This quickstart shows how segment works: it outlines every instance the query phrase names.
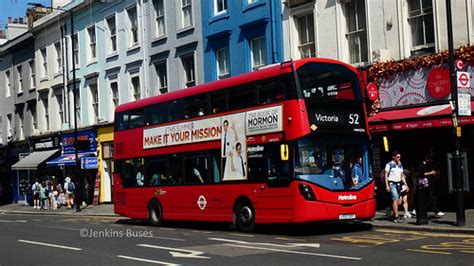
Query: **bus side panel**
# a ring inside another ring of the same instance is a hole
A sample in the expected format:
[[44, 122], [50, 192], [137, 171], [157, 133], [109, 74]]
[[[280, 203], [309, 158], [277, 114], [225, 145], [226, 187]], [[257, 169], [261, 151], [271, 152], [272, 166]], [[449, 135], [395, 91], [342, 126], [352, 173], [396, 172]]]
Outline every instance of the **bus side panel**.
[[254, 207], [255, 207], [256, 223], [284, 223], [291, 222], [294, 218], [294, 201], [293, 190], [289, 187], [275, 188], [277, 187], [269, 187], [265, 184], [260, 184], [258, 188], [258, 199]]

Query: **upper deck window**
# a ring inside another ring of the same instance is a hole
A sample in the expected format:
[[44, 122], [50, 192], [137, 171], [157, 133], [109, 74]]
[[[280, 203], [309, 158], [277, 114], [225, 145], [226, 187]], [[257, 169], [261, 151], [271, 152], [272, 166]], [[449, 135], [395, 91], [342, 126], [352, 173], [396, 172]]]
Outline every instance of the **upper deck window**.
[[301, 84], [302, 94], [305, 99], [327, 99], [350, 100], [360, 100], [361, 98], [357, 85], [358, 79], [356, 74], [346, 67], [339, 65], [315, 63], [309, 63], [298, 69], [299, 80]]

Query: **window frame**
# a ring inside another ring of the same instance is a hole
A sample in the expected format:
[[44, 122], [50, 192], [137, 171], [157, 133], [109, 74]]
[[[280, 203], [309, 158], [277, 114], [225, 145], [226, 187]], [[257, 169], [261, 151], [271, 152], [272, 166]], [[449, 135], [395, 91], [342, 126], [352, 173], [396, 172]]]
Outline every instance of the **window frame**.
[[[166, 59], [158, 62], [154, 63], [155, 73], [156, 73], [158, 89], [157, 90], [160, 94], [167, 93], [168, 91], [168, 68]], [[163, 75], [162, 71], [164, 67], [164, 73]]]
[[[249, 40], [251, 63], [251, 70], [254, 71], [266, 65], [267, 65], [266, 46], [266, 37], [267, 36], [263, 35], [262, 36], [256, 37]], [[256, 59], [255, 54], [256, 51], [254, 50], [255, 42], [259, 42], [257, 43], [262, 45], [261, 46], [262, 50], [258, 49], [259, 55], [259, 61], [262, 60], [262, 62], [258, 62], [261, 64], [255, 64], [257, 63], [255, 59]]]
[[28, 62], [29, 66], [30, 80], [30, 90], [34, 90], [36, 87], [36, 75], [35, 62], [36, 61], [32, 60]]
[[228, 5], [227, 0], [213, 0], [214, 8], [214, 16], [216, 16], [227, 13], [228, 9]]
[[[184, 77], [184, 87], [191, 87], [196, 85], [196, 73], [195, 60], [195, 56], [194, 52], [186, 54], [180, 56]], [[187, 60], [192, 60], [191, 65], [189, 61]], [[187, 69], [187, 66], [192, 68]], [[192, 77], [192, 79], [188, 78]]]
[[[358, 64], [365, 63], [369, 62], [368, 43], [367, 19], [366, 4], [365, 0], [355, 0], [344, 4], [344, 14], [346, 21], [346, 29], [347, 33], [345, 35], [347, 43], [347, 50], [349, 54], [349, 63], [354, 64]], [[358, 51], [354, 55], [351, 44], [353, 40], [357, 43]], [[363, 26], [361, 26], [362, 22], [360, 20], [361, 16], [363, 12]], [[350, 30], [350, 25], [354, 25], [354, 30]], [[365, 48], [364, 46], [364, 42], [365, 40]], [[361, 8], [364, 10], [359, 10]], [[351, 20], [352, 17], [354, 21]]]
[[96, 31], [95, 25], [93, 25], [87, 28], [88, 44], [88, 61], [89, 63], [97, 61], [97, 49], [96, 44], [97, 40]]
[[18, 85], [17, 94], [22, 94], [23, 92], [23, 76], [22, 72], [23, 68], [22, 65], [18, 65], [16, 68], [17, 74], [17, 79]]
[[45, 46], [44, 48], [40, 49], [40, 53], [42, 61], [42, 78], [47, 78], [48, 76], [48, 71], [47, 54], [47, 50]]
[[[192, 1], [194, 0], [180, 0], [181, 4], [181, 28], [183, 29], [192, 28], [194, 25], [193, 21], [194, 17], [193, 14]], [[186, 21], [186, 12], [189, 12], [189, 21]], [[189, 24], [186, 23], [189, 22]]]
[[[129, 30], [128, 31], [128, 48], [134, 48], [139, 46], [140, 44], [139, 30], [138, 9], [137, 5], [132, 6], [126, 9], [128, 21]], [[132, 20], [131, 15], [132, 14], [136, 15], [135, 16], [134, 20]], [[134, 22], [136, 23], [135, 28], [134, 26]]]
[[[107, 54], [109, 55], [113, 54], [117, 52], [117, 30], [116, 15], [114, 14], [105, 19], [107, 27], [108, 41]], [[111, 28], [111, 25], [113, 25], [113, 28]]]
[[5, 84], [6, 88], [5, 93], [6, 97], [10, 97], [11, 95], [11, 74], [10, 70], [6, 70], [5, 73]]
[[[163, 0], [153, 0], [152, 3], [155, 12], [155, 38], [161, 38], [166, 36], [166, 28], [165, 5], [165, 1]], [[162, 31], [160, 34], [160, 21], [162, 24]], [[161, 3], [162, 12], [160, 13], [159, 6], [160, 8], [159, 3]]]
[[[410, 36], [410, 43], [409, 41], [411, 55], [418, 54], [418, 52], [423, 52], [423, 50], [427, 50], [430, 52], [435, 52], [436, 42], [436, 25], [435, 15], [433, 3], [431, 2], [431, 12], [425, 12], [425, 8], [423, 6], [423, 0], [406, 0], [406, 14], [407, 18], [406, 19]], [[422, 18], [422, 31], [423, 44], [415, 45], [414, 42], [415, 39], [413, 33], [412, 25], [411, 21]], [[428, 43], [427, 41], [426, 18], [431, 16], [433, 26], [432, 31], [433, 38], [433, 42]], [[419, 1], [419, 9], [415, 10], [410, 10], [411, 1]], [[409, 14], [416, 11], [419, 11], [419, 14], [414, 15]]]
[[[316, 57], [316, 42], [315, 25], [314, 12], [309, 12], [311, 13], [299, 14], [295, 16], [295, 21], [296, 31], [298, 35], [298, 44], [297, 46], [300, 58]], [[303, 33], [302, 28], [303, 23], [301, 22], [304, 17], [304, 31], [306, 42], [303, 42], [302, 37], [301, 37]], [[309, 18], [311, 18], [312, 24], [312, 31], [310, 27]], [[310, 51], [309, 57], [306, 53], [306, 51]], [[311, 40], [312, 37], [312, 42]]]
[[[140, 100], [142, 95], [141, 90], [141, 83], [140, 74], [137, 70], [137, 72], [131, 73], [129, 73], [129, 77], [130, 91], [132, 97], [132, 101]], [[137, 89], [134, 85], [133, 79], [138, 79], [138, 91]], [[137, 97], [138, 95], [138, 99]]]
[[[218, 80], [230, 77], [230, 50], [228, 46], [227, 46], [215, 50], [216, 59], [217, 71], [217, 78]], [[227, 72], [221, 72], [221, 66], [220, 61], [221, 63], [220, 57], [221, 59], [222, 53], [220, 52], [224, 52], [224, 68]]]

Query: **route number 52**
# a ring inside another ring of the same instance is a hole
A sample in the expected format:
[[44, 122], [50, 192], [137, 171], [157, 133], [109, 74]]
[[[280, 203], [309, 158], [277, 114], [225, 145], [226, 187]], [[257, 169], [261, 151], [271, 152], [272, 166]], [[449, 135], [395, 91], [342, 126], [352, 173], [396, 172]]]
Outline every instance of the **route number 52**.
[[349, 114], [349, 124], [354, 125], [359, 125], [359, 114], [354, 113], [350, 113], [352, 114]]

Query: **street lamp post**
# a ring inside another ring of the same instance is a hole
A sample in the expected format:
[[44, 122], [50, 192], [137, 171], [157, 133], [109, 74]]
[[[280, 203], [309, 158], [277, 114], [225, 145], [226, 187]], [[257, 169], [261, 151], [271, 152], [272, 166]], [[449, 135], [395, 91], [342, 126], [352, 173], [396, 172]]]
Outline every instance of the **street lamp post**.
[[446, 0], [447, 25], [448, 35], [449, 68], [450, 70], [451, 99], [454, 108], [452, 108], [453, 130], [454, 149], [453, 154], [454, 170], [453, 177], [455, 186], [454, 188], [456, 199], [456, 222], [458, 226], [465, 226], [465, 215], [463, 199], [463, 182], [461, 158], [460, 131], [461, 130], [458, 124], [458, 113], [459, 107], [457, 86], [456, 79], [456, 74], [454, 68], [454, 57], [453, 36], [452, 21], [451, 0]]
[[83, 182], [79, 178], [80, 161], [78, 155], [78, 141], [77, 132], [78, 128], [77, 123], [76, 104], [77, 106], [76, 91], [76, 63], [74, 54], [75, 48], [76, 42], [75, 44], [74, 23], [74, 13], [73, 9], [66, 9], [50, 7], [47, 7], [40, 3], [29, 3], [27, 4], [36, 7], [47, 8], [52, 10], [56, 10], [69, 13], [70, 21], [71, 46], [72, 64], [72, 73], [73, 77], [72, 82], [67, 81], [69, 89], [72, 85], [73, 99], [73, 103], [74, 125], [74, 140], [75, 162], [74, 173], [76, 177], [76, 182], [78, 182], [78, 186], [75, 188], [79, 190], [79, 193], [82, 193], [82, 186]]

